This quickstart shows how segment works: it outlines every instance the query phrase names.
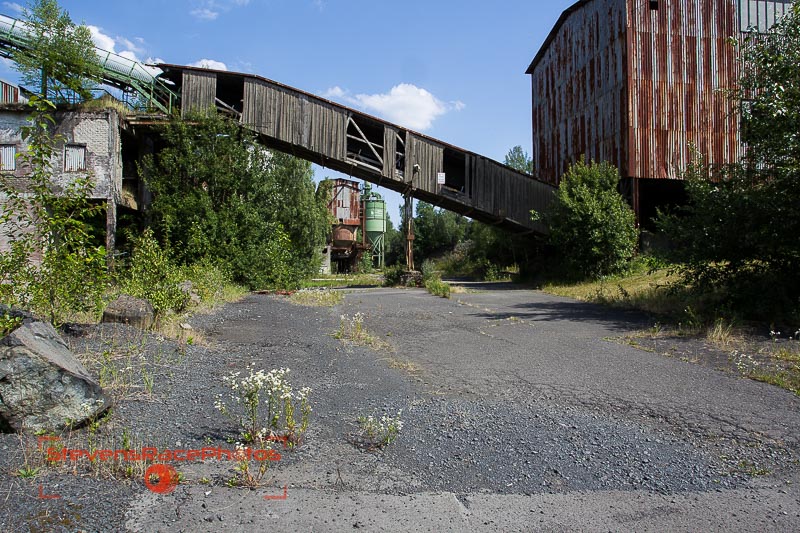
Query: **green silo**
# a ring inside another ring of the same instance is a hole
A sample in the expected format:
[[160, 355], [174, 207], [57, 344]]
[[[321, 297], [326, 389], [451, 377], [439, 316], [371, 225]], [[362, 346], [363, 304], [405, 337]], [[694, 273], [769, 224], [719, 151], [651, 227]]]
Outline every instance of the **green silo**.
[[373, 264], [380, 268], [384, 268], [385, 246], [386, 218], [386, 203], [380, 195], [371, 191], [371, 185], [365, 184], [362, 200], [364, 208], [365, 218], [365, 230], [367, 241], [370, 247], [373, 260]]

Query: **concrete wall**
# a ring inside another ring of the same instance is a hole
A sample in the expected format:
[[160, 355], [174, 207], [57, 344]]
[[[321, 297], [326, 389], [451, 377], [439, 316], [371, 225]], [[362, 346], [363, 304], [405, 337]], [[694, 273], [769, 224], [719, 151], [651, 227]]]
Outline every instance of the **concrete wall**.
[[[122, 165], [119, 115], [113, 110], [101, 110], [97, 111], [57, 111], [54, 134], [60, 136], [56, 146], [52, 164], [54, 182], [63, 187], [78, 177], [91, 176], [94, 184], [90, 198], [106, 202], [107, 212], [107, 247], [112, 251], [116, 226], [116, 205], [121, 200], [122, 182]], [[0, 109], [0, 145], [15, 145], [18, 154], [27, 152], [27, 146], [22, 139], [20, 127], [26, 124], [30, 113], [29, 108], [22, 105], [2, 105]], [[85, 170], [72, 172], [65, 171], [65, 147], [69, 144], [86, 146]], [[30, 168], [18, 157], [15, 170], [6, 174], [12, 174], [12, 184], [23, 192], [27, 187]], [[0, 248], [4, 248], [7, 241], [6, 232], [0, 227]]]

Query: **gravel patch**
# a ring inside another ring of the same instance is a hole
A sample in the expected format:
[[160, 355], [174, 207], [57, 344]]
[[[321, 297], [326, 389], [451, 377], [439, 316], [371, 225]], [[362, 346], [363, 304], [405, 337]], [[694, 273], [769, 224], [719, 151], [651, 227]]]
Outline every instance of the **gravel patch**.
[[[117, 398], [111, 417], [92, 434], [88, 427], [63, 436], [74, 449], [89, 443], [118, 446], [123, 442], [166, 449], [200, 449], [208, 445], [230, 448], [238, 436], [235, 425], [212, 407], [216, 395], [225, 393], [221, 377], [232, 371], [242, 371], [252, 364], [266, 370], [288, 366], [294, 387], [311, 386], [314, 411], [305, 445], [295, 450], [281, 450], [282, 458], [272, 466], [263, 492], [274, 495], [284, 486], [292, 490], [356, 491], [397, 496], [444, 491], [455, 493], [464, 502], [474, 493], [506, 495], [564, 494], [579, 491], [644, 491], [660, 494], [686, 494], [746, 488], [754, 476], [793, 465], [794, 453], [781, 447], [730, 438], [710, 438], [701, 431], [686, 432], [624, 405], [583, 404], [541, 394], [542, 386], [530, 388], [508, 375], [513, 390], [494, 395], [466, 394], [457, 387], [439, 391], [427, 360], [418, 370], [391, 364], [414, 358], [414, 350], [404, 347], [403, 327], [396, 327], [390, 340], [395, 347], [376, 350], [340, 342], [331, 335], [339, 326], [339, 316], [368, 296], [364, 293], [348, 296], [345, 304], [331, 308], [300, 307], [275, 296], [253, 295], [209, 314], [192, 317], [189, 324], [208, 341], [207, 345], [189, 345], [117, 325], [71, 327], [65, 337], [76, 354], [90, 354], [90, 370], [117, 386], [111, 391]], [[140, 477], [88, 468], [86, 464], [56, 467], [42, 465], [35, 480], [12, 475], [26, 462], [22, 451], [36, 448], [33, 436], [24, 447], [17, 435], [0, 435], [0, 531], [122, 531], [133, 526], [126, 514], [132, 503], [161, 497], [147, 491]], [[205, 490], [233, 503], [249, 492], [224, 486], [233, 473], [233, 464], [209, 460], [176, 464], [186, 479], [173, 493], [176, 508], [160, 513], [158, 530], [180, 521], [181, 502], [194, 502]], [[394, 414], [402, 408], [404, 427], [397, 442], [382, 450], [369, 452], [350, 444], [358, 416], [374, 412]], [[407, 330], [426, 334], [424, 321], [434, 322], [441, 311], [427, 308], [449, 304], [414, 296], [418, 309], [386, 306], [408, 317]], [[211, 512], [195, 518], [208, 530], [221, 520]], [[381, 319], [380, 308], [370, 309], [368, 326]], [[502, 325], [512, 334], [526, 324]], [[501, 327], [486, 331], [499, 336]]]

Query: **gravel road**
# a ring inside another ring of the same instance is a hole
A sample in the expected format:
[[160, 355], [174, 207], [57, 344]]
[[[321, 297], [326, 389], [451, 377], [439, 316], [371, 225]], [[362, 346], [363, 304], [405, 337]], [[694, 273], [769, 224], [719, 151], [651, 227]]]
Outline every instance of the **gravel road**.
[[[190, 322], [207, 342], [185, 345], [111, 324], [76, 329], [67, 337], [76, 352], [124, 354], [93, 370], [117, 369], [120, 398], [110, 418], [91, 436], [85, 429], [65, 437], [73, 448], [90, 437], [104, 443], [128, 442], [165, 449], [198, 449], [208, 446], [230, 447], [237, 429], [212, 406], [225, 374], [253, 365], [266, 369], [288, 367], [295, 387], [311, 386], [314, 412], [306, 443], [271, 466], [269, 484], [257, 490], [229, 488], [224, 482], [233, 475], [232, 464], [211, 460], [176, 464], [186, 480], [170, 495], [152, 493], [140, 481], [95, 469], [42, 466], [34, 480], [8, 475], [24, 465], [23, 446], [16, 435], [0, 435], [0, 531], [70, 531], [371, 530], [485, 531], [530, 530], [800, 530], [800, 398], [780, 389], [608, 340], [648, 324], [646, 318], [500, 284], [444, 300], [413, 289], [348, 290], [344, 302], [333, 308], [300, 307], [278, 296], [254, 295]], [[358, 414], [395, 413], [402, 408], [405, 425], [397, 441], [382, 451], [364, 451], [350, 443]], [[377, 348], [360, 347], [332, 338], [342, 316], [358, 312], [365, 316], [365, 328], [382, 341]]]

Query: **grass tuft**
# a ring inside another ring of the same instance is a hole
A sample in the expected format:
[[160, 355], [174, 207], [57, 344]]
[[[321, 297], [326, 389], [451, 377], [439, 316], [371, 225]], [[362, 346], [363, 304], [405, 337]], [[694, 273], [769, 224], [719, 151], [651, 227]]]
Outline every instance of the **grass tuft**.
[[342, 302], [343, 296], [341, 292], [329, 289], [303, 289], [292, 294], [289, 298], [290, 302], [297, 305], [317, 307], [332, 307]]

